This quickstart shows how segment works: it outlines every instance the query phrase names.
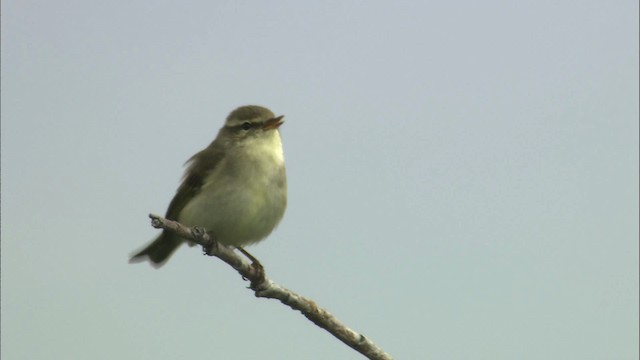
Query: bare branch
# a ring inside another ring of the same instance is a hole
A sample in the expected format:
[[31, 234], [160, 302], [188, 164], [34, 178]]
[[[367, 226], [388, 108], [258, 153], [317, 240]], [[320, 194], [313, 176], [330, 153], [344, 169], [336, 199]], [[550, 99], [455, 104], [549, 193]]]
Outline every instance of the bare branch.
[[299, 311], [316, 325], [324, 329], [347, 345], [370, 359], [388, 360], [393, 358], [363, 335], [347, 327], [328, 311], [317, 306], [315, 302], [277, 284], [267, 278], [262, 267], [252, 266], [240, 256], [234, 252], [234, 248], [220, 244], [210, 237], [204, 229], [196, 227], [190, 228], [179, 223], [150, 213], [153, 227], [169, 230], [184, 238], [203, 246], [205, 254], [219, 258], [231, 266], [244, 278], [251, 281], [250, 287], [255, 293], [256, 297], [276, 299], [295, 310]]

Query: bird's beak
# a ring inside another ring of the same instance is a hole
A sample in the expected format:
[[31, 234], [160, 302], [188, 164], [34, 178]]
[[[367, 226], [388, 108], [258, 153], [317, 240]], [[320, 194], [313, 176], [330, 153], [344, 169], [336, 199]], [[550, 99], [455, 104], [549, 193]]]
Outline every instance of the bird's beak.
[[265, 130], [270, 130], [279, 128], [283, 123], [285, 121], [281, 120], [285, 117], [284, 116], [280, 116], [278, 117], [272, 118], [268, 120], [264, 123], [263, 128]]

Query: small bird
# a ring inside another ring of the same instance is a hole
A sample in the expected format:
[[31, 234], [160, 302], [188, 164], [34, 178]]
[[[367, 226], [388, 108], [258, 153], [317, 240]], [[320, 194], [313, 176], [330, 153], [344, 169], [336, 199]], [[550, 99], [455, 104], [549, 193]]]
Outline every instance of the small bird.
[[[165, 217], [191, 227], [196, 226], [203, 227], [219, 243], [239, 248], [260, 241], [269, 235], [282, 219], [287, 205], [286, 173], [281, 140], [278, 128], [283, 124], [283, 116], [277, 116], [265, 107], [251, 105], [237, 108], [229, 114], [224, 125], [210, 145], [190, 158], [182, 182], [169, 206]], [[148, 259], [154, 267], [161, 267], [184, 240], [164, 229], [159, 236], [131, 257], [130, 262], [137, 262]]]

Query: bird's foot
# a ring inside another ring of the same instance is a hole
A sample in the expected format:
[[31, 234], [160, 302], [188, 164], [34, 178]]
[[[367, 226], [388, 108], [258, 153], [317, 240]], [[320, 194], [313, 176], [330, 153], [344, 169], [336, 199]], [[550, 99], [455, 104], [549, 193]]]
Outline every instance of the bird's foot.
[[[203, 250], [203, 254], [209, 256], [213, 256], [217, 251], [217, 245], [218, 245], [217, 241], [213, 240], [213, 238], [210, 234], [206, 243], [201, 242]], [[198, 239], [203, 240], [207, 234], [206, 229], [196, 226], [191, 229], [192, 235]]]
[[236, 248], [251, 261], [251, 267], [255, 270], [255, 275], [250, 279], [251, 283], [250, 288], [254, 289], [260, 284], [264, 282], [266, 278], [264, 268], [258, 259], [241, 247]]

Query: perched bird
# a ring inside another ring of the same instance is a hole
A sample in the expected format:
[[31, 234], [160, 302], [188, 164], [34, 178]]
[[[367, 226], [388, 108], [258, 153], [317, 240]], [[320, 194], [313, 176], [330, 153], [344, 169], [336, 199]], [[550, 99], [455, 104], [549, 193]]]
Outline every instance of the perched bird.
[[[287, 202], [286, 174], [281, 140], [278, 128], [283, 124], [283, 116], [276, 116], [267, 108], [252, 105], [239, 107], [230, 113], [214, 141], [207, 147], [190, 158], [182, 182], [169, 206], [165, 217], [191, 227], [195, 226], [204, 227], [219, 243], [239, 248], [260, 241], [270, 234], [283, 217]], [[159, 236], [131, 257], [130, 262], [138, 262], [147, 259], [156, 267], [162, 266], [170, 256], [185, 240], [164, 229]]]

